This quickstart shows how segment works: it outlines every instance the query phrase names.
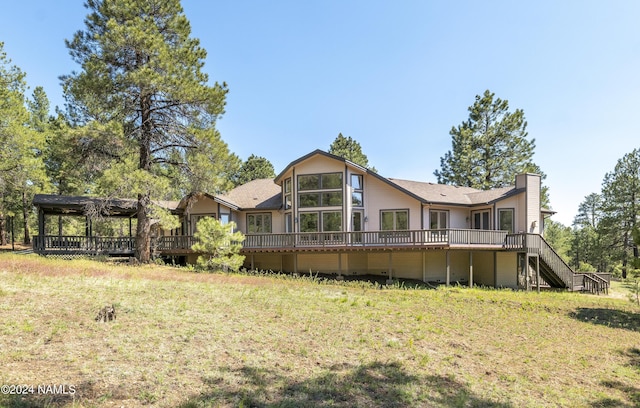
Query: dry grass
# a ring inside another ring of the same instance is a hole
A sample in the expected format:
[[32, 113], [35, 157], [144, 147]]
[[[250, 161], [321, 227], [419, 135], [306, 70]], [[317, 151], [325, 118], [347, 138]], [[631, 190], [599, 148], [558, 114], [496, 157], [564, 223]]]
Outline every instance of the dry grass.
[[[73, 385], [76, 394], [12, 396], [0, 394], [0, 406], [103, 407], [117, 406], [206, 407], [230, 406], [273, 407], [317, 406], [322, 407], [480, 406], [515, 407], [561, 406], [574, 407], [629, 407], [640, 406], [640, 310], [626, 300], [567, 293], [528, 293], [499, 290], [444, 288], [433, 290], [409, 290], [354, 283], [343, 284], [275, 276], [251, 276], [227, 274], [202, 274], [166, 267], [135, 267], [86, 261], [51, 260], [34, 256], [0, 255], [0, 385]], [[97, 324], [93, 319], [103, 304], [116, 304], [117, 321]]]

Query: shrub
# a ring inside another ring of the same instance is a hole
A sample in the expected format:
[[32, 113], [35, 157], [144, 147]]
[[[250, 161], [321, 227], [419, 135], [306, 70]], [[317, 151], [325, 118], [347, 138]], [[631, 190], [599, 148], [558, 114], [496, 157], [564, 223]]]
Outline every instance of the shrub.
[[223, 224], [219, 221], [211, 217], [207, 217], [200, 220], [197, 224], [197, 230], [194, 235], [196, 242], [191, 248], [196, 252], [201, 253], [197, 261], [198, 265], [204, 268], [216, 270], [221, 269], [224, 271], [236, 271], [241, 267], [244, 261], [245, 257], [239, 254], [243, 242], [245, 238], [241, 232], [234, 232], [236, 225], [234, 222]]

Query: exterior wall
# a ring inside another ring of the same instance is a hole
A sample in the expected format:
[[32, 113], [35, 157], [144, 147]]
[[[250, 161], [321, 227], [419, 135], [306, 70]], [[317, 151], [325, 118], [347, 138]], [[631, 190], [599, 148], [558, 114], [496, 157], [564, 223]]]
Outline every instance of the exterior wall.
[[284, 254], [270, 253], [266, 254], [262, 252], [261, 254], [247, 255], [245, 259], [244, 266], [245, 268], [250, 269], [253, 261], [253, 270], [278, 271], [288, 270], [284, 267], [288, 260]]
[[238, 229], [244, 233], [247, 233], [247, 216], [251, 214], [267, 214], [267, 213], [271, 215], [272, 225], [271, 224], [272, 233], [284, 233], [284, 215], [278, 211], [266, 210], [252, 210], [248, 211], [235, 212], [233, 216], [233, 221], [236, 222]]
[[318, 272], [331, 274], [339, 272], [339, 254], [337, 253], [314, 254], [300, 253], [297, 260], [297, 266], [298, 273], [304, 274], [310, 272], [314, 273]]
[[524, 218], [520, 219], [520, 205], [519, 201], [524, 195], [519, 193], [519, 195], [505, 199], [500, 201], [495, 204], [494, 219], [495, 220], [494, 225], [496, 230], [499, 229], [499, 209], [509, 209], [513, 210], [513, 233], [516, 233], [520, 231], [524, 231], [525, 226], [524, 222], [525, 222]]
[[521, 202], [522, 206], [518, 208], [523, 209], [524, 232], [540, 234], [542, 224], [540, 219], [541, 215], [540, 211], [541, 205], [541, 178], [539, 175], [526, 173], [516, 176], [516, 188], [526, 188], [525, 196]]
[[494, 286], [494, 253], [487, 251], [479, 251], [477, 252], [473, 252], [473, 281], [474, 285]]
[[426, 251], [425, 256], [426, 269], [424, 276], [424, 280], [428, 282], [442, 283], [446, 282], [446, 251]]
[[495, 287], [503, 287], [516, 289], [518, 288], [517, 279], [517, 252], [497, 252], [496, 257], [496, 265], [497, 273]]
[[423, 214], [424, 222], [421, 229], [430, 229], [430, 210], [441, 210], [448, 211], [449, 215], [449, 228], [456, 229], [466, 229], [470, 227], [469, 219], [470, 215], [470, 210], [466, 207], [450, 207], [439, 205], [435, 205], [431, 206], [423, 206]]
[[369, 220], [365, 225], [365, 230], [370, 231], [380, 230], [380, 210], [396, 210], [409, 209], [409, 229], [417, 230], [422, 228], [422, 205], [418, 200], [401, 192], [395, 188], [369, 175], [365, 184], [364, 196], [365, 212], [365, 216]]

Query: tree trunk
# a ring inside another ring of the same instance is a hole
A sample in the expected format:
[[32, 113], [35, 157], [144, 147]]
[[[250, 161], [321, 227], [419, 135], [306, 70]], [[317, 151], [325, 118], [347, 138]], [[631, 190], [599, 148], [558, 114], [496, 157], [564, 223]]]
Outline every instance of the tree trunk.
[[7, 243], [7, 236], [6, 229], [7, 231], [6, 222], [6, 218], [4, 214], [0, 213], [0, 246], [8, 244]]
[[24, 244], [27, 245], [31, 244], [31, 242], [28, 223], [29, 204], [27, 198], [26, 192], [22, 191], [22, 205], [24, 225]]
[[149, 263], [151, 259], [151, 247], [150, 243], [151, 237], [151, 220], [148, 214], [148, 209], [150, 202], [150, 194], [148, 191], [145, 195], [139, 193], [138, 198], [137, 219], [136, 242], [135, 256], [140, 263]]

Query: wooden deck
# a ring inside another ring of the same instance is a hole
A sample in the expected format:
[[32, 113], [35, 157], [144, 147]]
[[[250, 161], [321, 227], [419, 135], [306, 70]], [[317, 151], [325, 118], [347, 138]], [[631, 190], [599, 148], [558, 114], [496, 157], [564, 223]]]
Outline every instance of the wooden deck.
[[[243, 243], [243, 252], [290, 252], [297, 251], [370, 250], [442, 248], [455, 249], [473, 248], [478, 249], [504, 249], [507, 235], [506, 231], [478, 230], [465, 230], [447, 229], [442, 230], [373, 231], [355, 232], [293, 233], [277, 234], [247, 234]], [[42, 254], [133, 256], [135, 245], [135, 237], [96, 237], [74, 236], [34, 236], [34, 252]], [[163, 236], [154, 238], [151, 243], [153, 251], [162, 255], [178, 255], [192, 253], [191, 247], [195, 242], [194, 236]]]

